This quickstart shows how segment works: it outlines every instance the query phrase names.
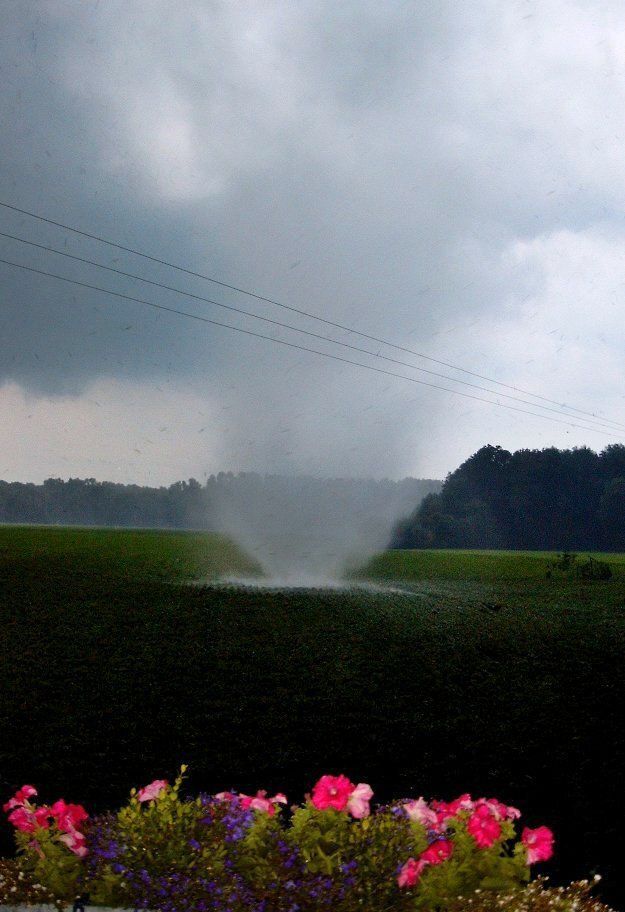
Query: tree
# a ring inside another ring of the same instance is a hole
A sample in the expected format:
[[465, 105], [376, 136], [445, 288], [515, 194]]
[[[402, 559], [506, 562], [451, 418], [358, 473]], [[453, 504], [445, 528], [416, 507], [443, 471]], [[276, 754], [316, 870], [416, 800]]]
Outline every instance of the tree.
[[598, 518], [603, 538], [605, 550], [625, 550], [625, 477], [620, 476], [607, 481], [600, 502], [598, 512]]
[[625, 477], [625, 446], [611, 444], [600, 455], [586, 447], [562, 450], [552, 447], [539, 450], [524, 449], [511, 453], [498, 446], [489, 445], [481, 448], [446, 478], [440, 493], [427, 498], [395, 530], [392, 543], [396, 547], [444, 547], [590, 550], [603, 548], [614, 549], [625, 548], [625, 506], [622, 481]]

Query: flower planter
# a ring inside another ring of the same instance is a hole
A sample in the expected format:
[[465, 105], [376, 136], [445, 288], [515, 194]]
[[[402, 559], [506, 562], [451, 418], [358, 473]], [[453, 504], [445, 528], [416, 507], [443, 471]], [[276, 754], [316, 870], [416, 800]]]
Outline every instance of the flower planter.
[[[322, 896], [326, 908], [341, 904], [355, 909], [366, 895], [371, 912], [394, 909], [451, 907], [458, 897], [496, 888], [501, 895], [514, 893], [529, 880], [531, 866], [552, 856], [553, 833], [546, 827], [516, 829], [520, 811], [494, 798], [474, 798], [465, 793], [451, 801], [405, 798], [371, 809], [372, 790], [367, 783], [354, 784], [346, 775], [323, 775], [302, 804], [289, 806], [287, 796], [259, 790], [255, 795], [229, 792], [186, 798], [180, 796], [185, 766], [172, 786], [162, 778], [132, 792], [128, 804], [118, 811], [90, 818], [82, 806], [59, 799], [50, 805], [37, 803], [35, 786], [23, 785], [4, 805], [24, 862], [2, 860], [2, 899], [31, 899], [35, 903], [0, 906], [0, 912], [54, 912], [51, 896], [78, 896], [85, 885], [94, 901], [149, 905], [151, 909], [228, 908], [269, 908], [288, 897], [291, 908], [315, 908]], [[102, 912], [133, 912], [129, 908], [87, 907]], [[71, 902], [62, 911], [72, 912]]]

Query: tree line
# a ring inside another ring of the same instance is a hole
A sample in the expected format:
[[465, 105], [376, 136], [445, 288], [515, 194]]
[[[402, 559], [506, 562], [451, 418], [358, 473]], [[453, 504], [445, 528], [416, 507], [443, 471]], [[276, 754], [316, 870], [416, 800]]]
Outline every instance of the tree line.
[[248, 508], [279, 511], [287, 503], [300, 505], [308, 510], [310, 522], [338, 511], [351, 515], [375, 517], [390, 508], [395, 510], [394, 517], [400, 514], [406, 503], [417, 503], [426, 494], [440, 488], [440, 481], [408, 478], [401, 481], [358, 479], [326, 479], [303, 476], [291, 477], [265, 476], [254, 473], [221, 473], [210, 476], [203, 485], [194, 478], [161, 487], [152, 487], [76, 478], [69, 479], [49, 478], [41, 484], [0, 481], [0, 523], [21, 523], [194, 529], [220, 531], [224, 530], [224, 518]]
[[592, 550], [625, 551], [625, 445], [614, 444], [597, 453], [586, 447], [560, 450], [556, 448], [526, 449], [510, 452], [499, 446], [485, 445], [447, 477], [439, 491], [428, 494], [410, 515], [398, 522], [390, 546], [397, 548], [464, 548], [554, 550]]

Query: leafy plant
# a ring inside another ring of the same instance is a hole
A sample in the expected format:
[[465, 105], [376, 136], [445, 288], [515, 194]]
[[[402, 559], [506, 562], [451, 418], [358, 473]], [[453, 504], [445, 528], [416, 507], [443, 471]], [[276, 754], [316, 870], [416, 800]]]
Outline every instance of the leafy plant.
[[516, 895], [529, 880], [530, 865], [550, 858], [554, 838], [548, 828], [524, 829], [519, 840], [515, 830], [520, 811], [495, 799], [473, 799], [468, 793], [450, 802], [404, 799], [371, 811], [372, 789], [365, 783], [354, 784], [345, 776], [323, 775], [302, 807], [294, 807], [288, 820], [280, 813], [287, 797], [259, 792], [254, 796], [226, 792], [213, 796], [181, 797], [185, 767], [172, 785], [161, 779], [131, 793], [128, 804], [116, 813], [107, 813], [88, 821], [84, 808], [61, 801], [41, 809], [33, 803], [35, 788], [26, 785], [4, 806], [14, 827], [27, 880], [61, 901], [87, 890], [91, 902], [170, 912], [220, 910], [264, 912], [305, 912], [327, 908], [336, 912], [451, 909], [457, 898], [478, 893]]
[[35, 801], [38, 792], [33, 786], [25, 785], [4, 805], [4, 809], [15, 829], [15, 836], [22, 872], [27, 875], [31, 884], [40, 886], [59, 900], [72, 900], [79, 894], [84, 872], [83, 860], [88, 853], [85, 834], [81, 828], [89, 816], [81, 805], [67, 804], [62, 798], [50, 806], [38, 806]]
[[548, 563], [547, 577], [551, 576], [552, 571], [559, 571], [565, 573], [571, 570], [576, 566], [577, 556], [575, 553], [565, 551], [556, 555], [556, 558]]

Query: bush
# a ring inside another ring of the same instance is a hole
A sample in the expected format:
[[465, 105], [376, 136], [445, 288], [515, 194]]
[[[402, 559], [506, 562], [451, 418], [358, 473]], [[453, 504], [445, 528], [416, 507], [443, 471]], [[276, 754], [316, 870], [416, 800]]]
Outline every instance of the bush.
[[572, 571], [575, 578], [586, 581], [591, 580], [608, 580], [612, 578], [612, 570], [609, 563], [590, 557], [584, 562], [579, 562], [576, 554], [568, 552], [564, 552], [557, 555], [556, 559], [548, 563], [547, 578], [551, 578], [553, 572], [558, 571], [564, 573]]
[[[547, 827], [526, 828], [517, 837], [518, 810], [495, 799], [473, 799], [467, 793], [451, 802], [402, 799], [370, 811], [372, 792], [368, 784], [353, 785], [346, 776], [322, 776], [303, 805], [286, 810], [287, 798], [281, 794], [270, 797], [260, 790], [254, 797], [230, 792], [184, 799], [180, 794], [185, 767], [172, 786], [160, 779], [139, 790], [133, 790], [125, 808], [89, 819], [82, 807], [59, 801], [50, 806], [36, 806], [34, 787], [25, 786], [4, 806], [15, 828], [19, 854], [18, 862], [5, 862], [7, 872], [30, 890], [61, 902], [85, 892], [92, 903], [173, 912], [245, 912], [310, 912], [324, 908], [339, 912], [406, 912], [410, 910], [465, 910], [468, 904], [479, 912], [507, 909], [583, 910], [584, 889], [579, 884], [554, 894], [540, 880], [527, 887], [531, 866], [551, 857], [554, 837]], [[600, 910], [599, 904], [588, 899], [587, 909]]]
[[556, 558], [552, 561], [548, 563], [547, 577], [550, 577], [553, 571], [567, 572], [576, 566], [577, 556], [575, 553], [565, 551], [556, 555]]
[[577, 565], [575, 569], [575, 574], [576, 578], [584, 580], [609, 580], [612, 576], [612, 570], [608, 563], [589, 557], [587, 562]]

